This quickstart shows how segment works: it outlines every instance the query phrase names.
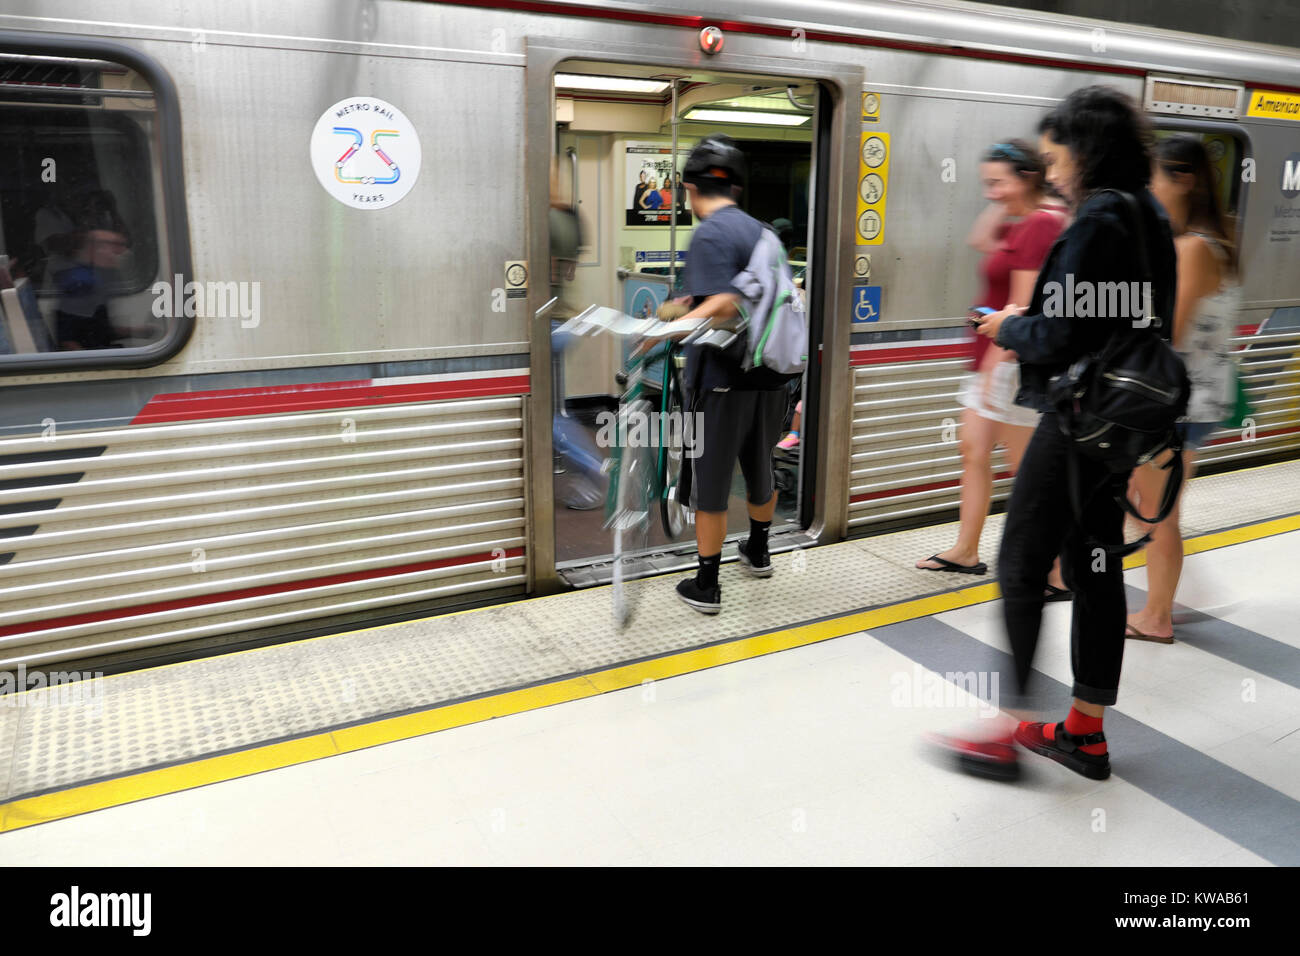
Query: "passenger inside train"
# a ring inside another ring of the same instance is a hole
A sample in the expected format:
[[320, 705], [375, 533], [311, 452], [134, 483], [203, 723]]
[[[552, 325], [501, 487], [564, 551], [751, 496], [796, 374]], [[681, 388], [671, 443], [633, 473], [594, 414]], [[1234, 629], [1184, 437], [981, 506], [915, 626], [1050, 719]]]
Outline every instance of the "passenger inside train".
[[[148, 142], [149, 114], [134, 101], [130, 113], [68, 110], [49, 105], [50, 93], [36, 84], [24, 88], [22, 74], [16, 74], [12, 100], [0, 106], [0, 129], [15, 148], [4, 157], [4, 187], [0, 187], [0, 220], [3, 224], [3, 253], [9, 256], [13, 296], [1, 302], [9, 354], [116, 349], [143, 346], [162, 337], [166, 329], [152, 309], [150, 289], [158, 265]], [[71, 82], [82, 74], [74, 70], [59, 75]]]

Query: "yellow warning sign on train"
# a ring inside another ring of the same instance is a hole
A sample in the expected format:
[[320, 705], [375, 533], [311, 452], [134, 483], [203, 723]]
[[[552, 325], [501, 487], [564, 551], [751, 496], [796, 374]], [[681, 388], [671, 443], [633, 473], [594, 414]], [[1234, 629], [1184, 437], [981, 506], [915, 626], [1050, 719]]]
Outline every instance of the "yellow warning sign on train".
[[890, 138], [888, 133], [869, 130], [862, 132], [860, 148], [860, 166], [857, 203], [857, 227], [859, 243], [869, 245], [880, 244], [883, 240], [890, 154]]
[[1252, 90], [1246, 116], [1260, 118], [1283, 119], [1300, 122], [1300, 94], [1292, 94], [1266, 90]]

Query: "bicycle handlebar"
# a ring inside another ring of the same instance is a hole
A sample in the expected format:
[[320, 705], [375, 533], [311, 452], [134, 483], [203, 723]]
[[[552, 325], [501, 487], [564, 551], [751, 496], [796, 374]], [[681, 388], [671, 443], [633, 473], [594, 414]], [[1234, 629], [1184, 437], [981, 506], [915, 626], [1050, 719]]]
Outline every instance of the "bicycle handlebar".
[[725, 349], [741, 331], [710, 327], [707, 319], [693, 318], [664, 321], [652, 317], [639, 319], [612, 308], [594, 305], [567, 321], [552, 332], [553, 336], [579, 336], [604, 332], [643, 339], [660, 339], [673, 338], [686, 332], [681, 344], [702, 344]]

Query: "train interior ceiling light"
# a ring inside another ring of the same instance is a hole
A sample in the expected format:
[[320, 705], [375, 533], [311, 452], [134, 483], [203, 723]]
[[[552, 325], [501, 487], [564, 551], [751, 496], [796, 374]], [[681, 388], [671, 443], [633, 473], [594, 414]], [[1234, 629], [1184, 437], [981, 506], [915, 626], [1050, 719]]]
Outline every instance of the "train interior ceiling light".
[[598, 92], [620, 92], [646, 94], [660, 94], [667, 90], [670, 84], [664, 81], [615, 76], [600, 76], [581, 74], [555, 74], [555, 88], [563, 90], [576, 90]]
[[785, 111], [769, 111], [704, 107], [696, 107], [683, 114], [683, 120], [695, 122], [729, 123], [750, 124], [773, 126], [798, 126], [806, 124], [810, 119], [810, 115]]
[[[813, 109], [798, 99], [816, 94], [812, 83], [801, 86], [773, 85], [770, 78], [728, 75], [709, 72], [698, 73], [678, 75], [678, 90], [686, 99], [679, 107], [681, 119], [692, 122], [798, 127], [808, 125]], [[668, 105], [673, 77], [662, 74], [638, 75], [634, 72], [581, 72], [572, 70], [555, 74], [554, 89], [561, 98], [583, 98], [584, 93], [599, 98], [604, 94], [622, 94]], [[594, 67], [600, 69], [597, 63], [574, 63], [581, 69]]]

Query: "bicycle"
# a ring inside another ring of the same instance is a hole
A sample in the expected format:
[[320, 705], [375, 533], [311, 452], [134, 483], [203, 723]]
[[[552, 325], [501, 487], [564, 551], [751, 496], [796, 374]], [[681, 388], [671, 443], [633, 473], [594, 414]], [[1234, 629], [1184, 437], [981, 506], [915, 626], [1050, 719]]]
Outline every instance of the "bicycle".
[[[687, 446], [694, 448], [692, 420], [685, 407], [683, 383], [684, 345], [695, 343], [723, 348], [737, 336], [734, 330], [708, 328], [706, 323], [694, 318], [664, 322], [654, 318], [637, 319], [613, 309], [593, 305], [552, 332], [562, 348], [566, 337], [608, 332], [639, 341], [660, 338], [659, 344], [631, 356], [626, 368], [615, 374], [621, 393], [613, 440], [606, 441], [612, 452], [601, 469], [610, 476], [605, 513], [605, 528], [613, 532], [612, 590], [615, 622], [622, 628], [635, 610], [626, 583], [649, 572], [650, 568], [633, 569], [637, 558], [648, 552], [652, 512], [656, 510], [669, 540], [678, 539], [691, 520], [688, 504], [678, 495]], [[680, 343], [671, 337], [685, 334]]]
[[684, 359], [680, 345], [667, 341], [631, 358], [626, 369], [616, 373], [616, 381], [623, 388], [616, 422], [617, 432], [607, 464], [611, 480], [606, 503], [606, 527], [614, 533], [612, 576], [615, 622], [624, 627], [635, 607], [626, 583], [646, 574], [648, 569], [634, 570], [636, 559], [648, 551], [653, 510], [657, 512], [668, 539], [678, 539], [689, 522], [689, 511], [678, 495], [688, 428], [681, 381]]

